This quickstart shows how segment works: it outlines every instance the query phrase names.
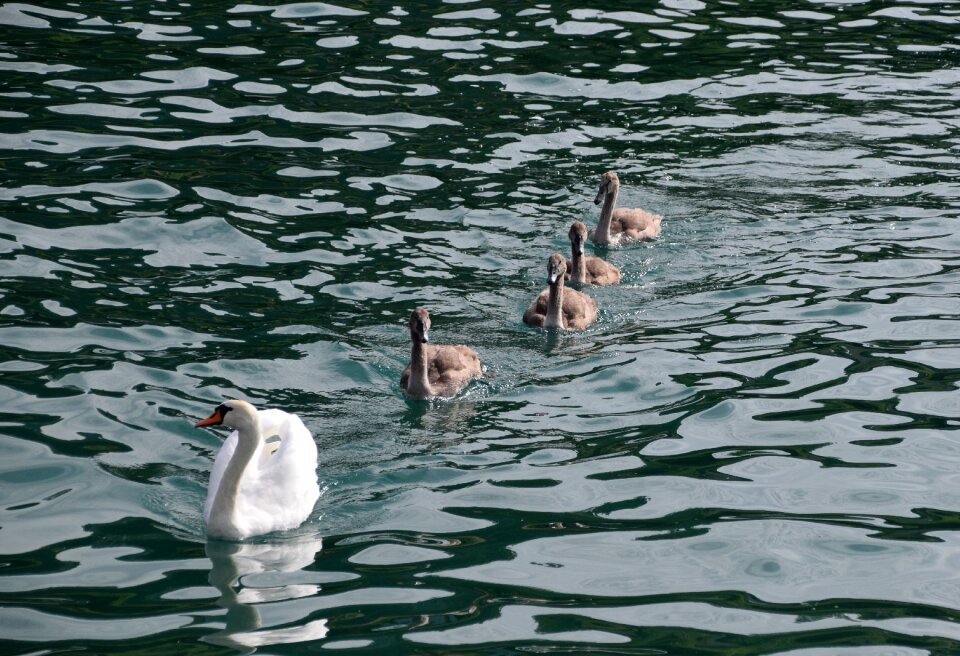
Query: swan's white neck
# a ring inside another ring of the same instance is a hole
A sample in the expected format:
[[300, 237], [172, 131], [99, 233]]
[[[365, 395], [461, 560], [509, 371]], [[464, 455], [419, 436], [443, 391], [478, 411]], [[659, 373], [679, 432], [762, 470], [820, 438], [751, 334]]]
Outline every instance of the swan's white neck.
[[594, 234], [594, 242], [600, 244], [609, 244], [613, 243], [610, 233], [610, 227], [612, 219], [613, 211], [616, 205], [619, 191], [619, 185], [615, 183], [611, 183], [611, 187], [605, 196], [598, 224]]
[[432, 396], [432, 389], [428, 377], [429, 368], [428, 364], [427, 349], [424, 343], [422, 343], [418, 336], [414, 335], [412, 341], [411, 366], [410, 374], [407, 386], [407, 392], [412, 396]]
[[236, 509], [241, 480], [247, 468], [261, 448], [262, 440], [259, 417], [255, 414], [251, 416], [245, 416], [243, 421], [237, 426], [238, 438], [237, 446], [224, 472], [212, 503], [208, 520], [208, 534], [225, 537], [237, 537]]
[[563, 329], [562, 312], [564, 283], [562, 275], [559, 275], [555, 283], [551, 284], [549, 288], [549, 293], [546, 313], [543, 324], [544, 328], [554, 328]]

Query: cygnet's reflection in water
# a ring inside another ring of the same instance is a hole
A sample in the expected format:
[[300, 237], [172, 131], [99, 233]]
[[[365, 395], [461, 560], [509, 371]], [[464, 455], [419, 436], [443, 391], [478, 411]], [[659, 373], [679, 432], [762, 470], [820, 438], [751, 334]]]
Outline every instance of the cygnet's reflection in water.
[[[302, 617], [285, 618], [281, 628], [262, 628], [262, 617], [256, 605], [268, 602], [274, 603], [316, 595], [320, 590], [320, 586], [312, 583], [285, 583], [283, 574], [297, 572], [312, 564], [323, 545], [320, 537], [300, 536], [288, 540], [258, 543], [237, 543], [222, 541], [207, 541], [206, 553], [212, 565], [208, 580], [221, 593], [219, 604], [226, 609], [225, 624], [222, 629], [203, 638], [208, 643], [234, 648], [250, 654], [257, 647], [322, 639], [327, 633], [326, 618], [304, 622]], [[248, 585], [245, 579], [254, 575], [277, 573], [270, 585], [259, 587]], [[271, 605], [272, 611], [278, 607]]]
[[408, 401], [406, 410], [400, 417], [401, 425], [432, 431], [436, 433], [465, 433], [469, 427], [469, 422], [477, 415], [477, 402], [473, 400], [459, 399], [452, 400], [416, 401]]

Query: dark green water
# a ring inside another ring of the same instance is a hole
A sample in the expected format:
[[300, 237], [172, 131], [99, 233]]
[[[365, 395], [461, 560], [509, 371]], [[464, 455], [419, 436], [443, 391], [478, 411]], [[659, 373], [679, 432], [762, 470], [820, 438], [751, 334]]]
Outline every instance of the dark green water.
[[[77, 2], [0, 5], [0, 399], [0, 649], [5, 654], [200, 654], [263, 653], [448, 654], [575, 653], [705, 655], [876, 656], [960, 653], [960, 394], [960, 239], [954, 222], [960, 212], [960, 5], [944, 2], [715, 2], [668, 0], [602, 11], [573, 3], [381, 3], [260, 5], [188, 2]], [[192, 424], [231, 396], [299, 413], [317, 438], [323, 493], [312, 518], [297, 532], [238, 545], [205, 541], [201, 519], [206, 480], [221, 438]], [[646, 207], [667, 217], [658, 242], [606, 253], [625, 273], [622, 286], [590, 290], [601, 310], [595, 328], [553, 339], [519, 321], [574, 219], [596, 224], [595, 186], [606, 169], [621, 173], [621, 204]], [[435, 340], [473, 345], [489, 372], [455, 401], [427, 404], [406, 401], [397, 382], [410, 350], [405, 320], [418, 304], [430, 308]]]

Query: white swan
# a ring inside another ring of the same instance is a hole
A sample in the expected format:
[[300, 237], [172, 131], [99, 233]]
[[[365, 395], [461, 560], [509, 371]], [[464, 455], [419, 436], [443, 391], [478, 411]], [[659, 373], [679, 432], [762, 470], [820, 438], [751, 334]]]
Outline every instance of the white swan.
[[215, 459], [210, 479], [204, 514], [208, 536], [237, 540], [256, 535], [297, 527], [310, 515], [319, 496], [316, 471], [317, 465], [317, 450], [312, 436], [298, 416], [274, 409], [258, 410], [244, 400], [229, 400], [218, 406], [209, 417], [196, 423], [197, 427], [222, 424], [235, 429], [227, 438]]

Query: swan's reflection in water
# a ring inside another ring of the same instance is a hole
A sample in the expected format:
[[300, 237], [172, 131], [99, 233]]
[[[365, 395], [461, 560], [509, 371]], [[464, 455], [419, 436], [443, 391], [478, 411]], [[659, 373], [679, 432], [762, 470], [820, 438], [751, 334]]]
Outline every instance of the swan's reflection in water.
[[[209, 540], [206, 545], [206, 553], [212, 564], [208, 580], [221, 594], [218, 604], [226, 609], [224, 628], [203, 638], [207, 642], [236, 649], [245, 653], [252, 653], [258, 647], [323, 639], [327, 633], [326, 618], [300, 623], [301, 617], [286, 619], [280, 628], [264, 628], [258, 604], [291, 600], [318, 594], [321, 586], [315, 584], [285, 583], [282, 573], [297, 572], [313, 563], [322, 546], [322, 539], [311, 536], [303, 536], [288, 540], [265, 543], [235, 543]], [[259, 582], [269, 582], [276, 584], [258, 586], [245, 584], [245, 577], [257, 578]], [[262, 578], [253, 575], [265, 574]]]

